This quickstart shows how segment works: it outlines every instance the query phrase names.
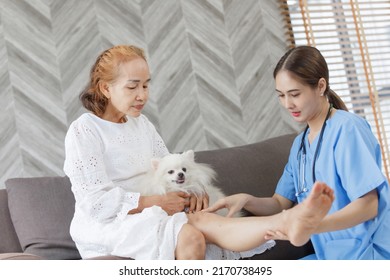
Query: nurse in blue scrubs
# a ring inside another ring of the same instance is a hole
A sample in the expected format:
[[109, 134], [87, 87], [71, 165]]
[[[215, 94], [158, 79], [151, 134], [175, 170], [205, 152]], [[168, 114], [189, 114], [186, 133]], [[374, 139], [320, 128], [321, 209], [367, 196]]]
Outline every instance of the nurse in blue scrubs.
[[[367, 122], [359, 116], [348, 111], [341, 99], [330, 89], [327, 64], [320, 52], [314, 47], [302, 46], [290, 50], [281, 58], [274, 71], [276, 90], [281, 104], [297, 122], [307, 124], [306, 129], [296, 137], [290, 152], [289, 159], [272, 198], [260, 198], [245, 194], [237, 194], [218, 202], [210, 208], [214, 210], [223, 207], [230, 208], [230, 215], [243, 208], [257, 215], [270, 215], [292, 207], [306, 199], [315, 181], [323, 182], [334, 190], [335, 199], [328, 213], [319, 224], [311, 239], [316, 254], [306, 257], [311, 259], [390, 259], [390, 205], [389, 182], [381, 171], [381, 154], [380, 147]], [[283, 232], [269, 230], [266, 239], [289, 239]]]

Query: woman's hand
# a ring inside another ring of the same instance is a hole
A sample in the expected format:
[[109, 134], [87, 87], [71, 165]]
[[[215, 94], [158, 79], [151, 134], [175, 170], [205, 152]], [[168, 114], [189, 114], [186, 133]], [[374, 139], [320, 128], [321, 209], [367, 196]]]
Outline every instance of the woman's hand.
[[166, 194], [161, 196], [161, 200], [159, 204], [158, 204], [162, 209], [168, 213], [168, 215], [172, 215], [176, 213], [184, 211], [186, 208], [190, 206], [190, 195], [185, 192], [170, 192]]
[[205, 193], [200, 195], [196, 194], [191, 194], [190, 199], [190, 203], [188, 208], [186, 212], [191, 213], [199, 211], [208, 207], [209, 205], [209, 197], [207, 193]]
[[159, 206], [170, 215], [180, 212], [184, 211], [190, 204], [190, 195], [185, 192], [171, 192], [164, 195], [141, 196], [138, 203], [138, 207], [129, 211], [128, 214], [134, 214], [142, 212], [146, 208], [154, 206], [154, 205]]
[[227, 217], [231, 217], [236, 213], [242, 209], [243, 209], [245, 205], [248, 201], [250, 199], [251, 195], [243, 193], [239, 193], [241, 194], [237, 194], [226, 197], [218, 200], [218, 201], [208, 208], [203, 210], [203, 211], [208, 212], [215, 212], [220, 209], [227, 208], [229, 211], [227, 215]]

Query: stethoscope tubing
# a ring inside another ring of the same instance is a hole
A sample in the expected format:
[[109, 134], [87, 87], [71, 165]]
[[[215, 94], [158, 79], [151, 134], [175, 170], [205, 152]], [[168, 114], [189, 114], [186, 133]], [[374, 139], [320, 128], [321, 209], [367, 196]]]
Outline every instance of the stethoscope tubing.
[[[300, 147], [298, 151], [298, 158], [300, 153], [299, 173], [299, 177], [301, 173], [301, 165], [303, 165], [302, 168], [302, 182], [298, 182], [298, 192], [295, 193], [296, 197], [301, 196], [299, 195], [307, 191], [307, 189], [304, 182], [305, 182], [305, 174], [306, 154], [307, 154], [306, 150], [305, 139], [309, 126], [306, 126], [306, 127], [302, 135]], [[323, 139], [323, 135], [326, 127], [326, 123], [329, 118], [333, 106], [330, 102], [330, 105], [325, 119], [322, 126], [320, 133], [318, 142], [315, 151], [313, 161], [312, 170], [312, 174], [313, 182], [316, 182], [315, 168], [317, 157], [318, 159], [321, 144], [322, 144]], [[300, 186], [300, 183], [302, 183], [302, 186]]]

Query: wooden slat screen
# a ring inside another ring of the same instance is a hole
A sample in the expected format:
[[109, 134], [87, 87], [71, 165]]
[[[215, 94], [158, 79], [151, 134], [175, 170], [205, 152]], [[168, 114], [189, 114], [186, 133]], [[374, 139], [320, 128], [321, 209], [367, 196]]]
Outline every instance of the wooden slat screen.
[[314, 46], [320, 50], [328, 63], [330, 74], [330, 87], [341, 96], [349, 110], [362, 116], [370, 123], [382, 149], [383, 170], [386, 176], [390, 178], [390, 49], [390, 0], [301, 0], [297, 1], [287, 0], [280, 0], [280, 7], [286, 23], [286, 31], [287, 39], [291, 47], [301, 45], [309, 45]]

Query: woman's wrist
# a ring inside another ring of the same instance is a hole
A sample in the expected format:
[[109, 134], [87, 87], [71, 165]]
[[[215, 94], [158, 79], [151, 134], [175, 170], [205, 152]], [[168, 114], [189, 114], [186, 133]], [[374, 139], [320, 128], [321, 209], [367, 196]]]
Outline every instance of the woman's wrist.
[[129, 211], [128, 214], [133, 214], [142, 212], [144, 209], [150, 207], [154, 205], [158, 205], [158, 199], [155, 198], [158, 196], [140, 196], [138, 202], [138, 207]]
[[153, 206], [162, 206], [161, 202], [162, 202], [161, 196], [157, 195], [152, 195], [154, 196], [140, 196], [139, 205], [141, 209], [141, 211], [146, 208]]

